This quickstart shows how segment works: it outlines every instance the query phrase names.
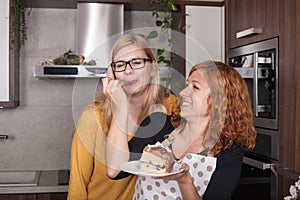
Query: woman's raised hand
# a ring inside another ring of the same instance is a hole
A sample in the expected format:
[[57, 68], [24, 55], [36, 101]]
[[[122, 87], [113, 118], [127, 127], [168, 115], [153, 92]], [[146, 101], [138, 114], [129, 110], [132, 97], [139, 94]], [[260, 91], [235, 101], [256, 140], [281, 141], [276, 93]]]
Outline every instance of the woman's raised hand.
[[108, 99], [112, 102], [115, 109], [120, 109], [125, 106], [127, 107], [128, 105], [127, 106], [128, 101], [127, 96], [123, 88], [124, 83], [120, 80], [114, 80], [110, 78], [102, 78], [103, 90], [104, 93]]

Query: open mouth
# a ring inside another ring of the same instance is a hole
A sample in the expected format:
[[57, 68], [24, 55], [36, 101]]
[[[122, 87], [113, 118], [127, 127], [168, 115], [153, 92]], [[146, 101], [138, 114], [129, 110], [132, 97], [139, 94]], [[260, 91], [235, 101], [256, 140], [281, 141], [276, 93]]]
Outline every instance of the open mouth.
[[136, 83], [138, 81], [136, 80], [132, 80], [130, 81], [123, 81], [123, 82], [125, 86], [130, 85], [132, 85]]

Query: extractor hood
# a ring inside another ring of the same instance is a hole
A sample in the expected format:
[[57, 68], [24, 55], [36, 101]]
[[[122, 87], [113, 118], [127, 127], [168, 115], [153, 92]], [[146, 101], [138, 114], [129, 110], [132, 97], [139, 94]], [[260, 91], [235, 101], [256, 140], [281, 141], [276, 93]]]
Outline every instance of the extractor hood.
[[112, 46], [119, 36], [123, 34], [124, 28], [124, 4], [97, 3], [91, 3], [77, 2], [77, 51], [79, 55], [83, 55], [87, 62], [92, 59], [96, 61], [97, 65], [104, 66], [108, 66], [109, 61], [109, 57]]
[[119, 36], [123, 34], [124, 26], [124, 4], [95, 3], [77, 2], [77, 18], [76, 51], [78, 55], [84, 55], [84, 62], [88, 62], [92, 60], [96, 62], [96, 66], [82, 65], [34, 65], [34, 77], [39, 78], [86, 78], [105, 77], [107, 67], [109, 64], [109, 57], [112, 46]]
[[92, 66], [80, 65], [36, 65], [34, 71], [34, 77], [41, 79], [44, 78], [93, 78], [106, 77], [107, 67]]

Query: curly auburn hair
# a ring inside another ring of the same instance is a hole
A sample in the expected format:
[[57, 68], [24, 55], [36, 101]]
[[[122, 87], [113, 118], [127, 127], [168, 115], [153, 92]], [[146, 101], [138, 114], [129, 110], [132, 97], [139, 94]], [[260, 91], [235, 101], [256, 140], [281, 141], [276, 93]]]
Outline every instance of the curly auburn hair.
[[235, 143], [239, 144], [243, 149], [248, 150], [252, 149], [255, 145], [256, 131], [253, 124], [253, 112], [251, 106], [251, 102], [247, 86], [244, 80], [234, 68], [221, 62], [213, 61], [207, 61], [194, 66], [189, 73], [190, 76], [195, 70], [201, 70], [206, 81], [210, 89], [211, 115], [211, 120], [204, 144], [208, 146], [213, 143], [214, 145], [209, 152], [213, 155], [218, 155], [221, 151], [231, 147]]

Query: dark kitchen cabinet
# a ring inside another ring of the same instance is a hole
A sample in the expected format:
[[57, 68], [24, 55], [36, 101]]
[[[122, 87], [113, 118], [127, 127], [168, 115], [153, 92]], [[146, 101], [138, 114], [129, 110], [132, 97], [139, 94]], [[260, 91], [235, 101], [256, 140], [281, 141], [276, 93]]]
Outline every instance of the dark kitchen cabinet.
[[[280, 7], [281, 11], [280, 18], [279, 52], [280, 53], [279, 62], [279, 130], [280, 128], [279, 137], [279, 166], [285, 173], [280, 174], [279, 181], [279, 199], [282, 199], [288, 189], [290, 184], [294, 182], [296, 177], [300, 176], [300, 105], [299, 101], [300, 97], [300, 70], [299, 66], [300, 60], [299, 54], [300, 50], [300, 0], [280, 0]], [[294, 179], [290, 179], [286, 174], [293, 174]]]
[[42, 194], [12, 194], [0, 195], [0, 200], [67, 200], [67, 193], [44, 193], [46, 194], [40, 193]]
[[[279, 159], [277, 164], [278, 170], [278, 183], [277, 200], [281, 199], [289, 193], [289, 186], [294, 183], [300, 174], [300, 91], [300, 69], [299, 65], [300, 61], [300, 0], [225, 0], [226, 40], [226, 52], [230, 49], [274, 37], [278, 37], [279, 46], [278, 77], [278, 147], [277, 147]], [[251, 27], [263, 27], [263, 34], [256, 34], [236, 39], [236, 33]]]
[[0, 195], [0, 200], [36, 200], [36, 195], [34, 194], [4, 194]]
[[275, 37], [279, 35], [279, 0], [226, 0], [225, 3], [226, 24], [227, 24], [226, 28], [227, 48], [229, 49], [240, 46]]
[[35, 200], [67, 200], [67, 193], [54, 193], [50, 194], [39, 194], [35, 195], [37, 196], [37, 199]]

